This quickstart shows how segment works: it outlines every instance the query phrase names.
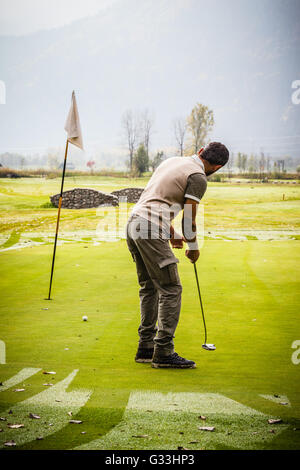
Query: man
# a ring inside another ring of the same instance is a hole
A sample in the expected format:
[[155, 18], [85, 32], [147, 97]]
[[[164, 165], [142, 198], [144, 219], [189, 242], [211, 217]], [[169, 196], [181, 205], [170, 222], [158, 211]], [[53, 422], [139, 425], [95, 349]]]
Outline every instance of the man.
[[[139, 328], [139, 345], [135, 358], [136, 362], [145, 363], [152, 362], [152, 367], [159, 368], [196, 368], [195, 362], [181, 357], [174, 351], [174, 335], [179, 319], [182, 287], [180, 281], [177, 268], [178, 259], [174, 255], [170, 247], [169, 240], [173, 248], [182, 248], [185, 241], [188, 246], [185, 255], [194, 264], [200, 256], [197, 242], [196, 221], [197, 207], [206, 190], [207, 184], [206, 177], [214, 173], [227, 163], [230, 154], [224, 144], [212, 142], [205, 148], [201, 148], [196, 156], [188, 157], [175, 157], [165, 160], [155, 171], [134, 208], [127, 224], [127, 241], [128, 247], [136, 264], [138, 279], [140, 286], [140, 299], [141, 321]], [[183, 208], [182, 228], [183, 236], [177, 234], [172, 225], [172, 221]]]

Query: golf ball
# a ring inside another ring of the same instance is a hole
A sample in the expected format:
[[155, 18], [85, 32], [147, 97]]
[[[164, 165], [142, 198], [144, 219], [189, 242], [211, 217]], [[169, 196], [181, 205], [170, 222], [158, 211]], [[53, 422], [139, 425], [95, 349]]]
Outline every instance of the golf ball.
[[83, 321], [87, 321], [88, 319], [88, 318], [85, 314], [82, 318]]

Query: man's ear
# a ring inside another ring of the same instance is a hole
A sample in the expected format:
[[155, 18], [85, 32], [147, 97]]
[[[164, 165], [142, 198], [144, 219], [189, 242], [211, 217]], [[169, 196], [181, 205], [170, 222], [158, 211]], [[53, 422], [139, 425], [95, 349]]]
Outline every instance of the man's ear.
[[204, 149], [204, 147], [203, 147], [198, 151], [198, 155], [199, 157], [202, 153]]
[[214, 164], [215, 172], [219, 170], [221, 168], [222, 168], [223, 165], [215, 165]]

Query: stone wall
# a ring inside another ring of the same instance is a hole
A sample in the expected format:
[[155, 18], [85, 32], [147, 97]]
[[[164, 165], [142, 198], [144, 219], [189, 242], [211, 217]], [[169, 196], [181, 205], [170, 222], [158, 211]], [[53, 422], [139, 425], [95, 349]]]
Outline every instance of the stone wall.
[[[93, 208], [98, 207], [102, 205], [107, 206], [118, 206], [119, 202], [117, 197], [111, 194], [106, 193], [90, 189], [76, 188], [71, 190], [63, 192], [62, 207], [70, 209]], [[52, 204], [56, 207], [58, 207], [60, 193], [55, 195], [50, 197]]]
[[111, 194], [118, 197], [118, 198], [122, 197], [126, 197], [128, 203], [137, 203], [144, 189], [142, 188], [127, 188], [125, 189], [117, 190], [112, 192]]

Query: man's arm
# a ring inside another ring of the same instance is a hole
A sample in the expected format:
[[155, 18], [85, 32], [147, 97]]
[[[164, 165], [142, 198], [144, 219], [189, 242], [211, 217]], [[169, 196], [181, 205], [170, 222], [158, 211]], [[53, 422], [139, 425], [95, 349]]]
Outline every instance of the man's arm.
[[170, 240], [172, 248], [178, 249], [182, 249], [183, 248], [184, 238], [185, 237], [183, 237], [175, 231], [174, 227], [171, 224], [170, 229]]
[[188, 258], [193, 264], [198, 260], [200, 253], [198, 248], [197, 235], [196, 217], [198, 208], [198, 202], [192, 199], [186, 198], [185, 201], [182, 222], [182, 232], [186, 241], [188, 245], [188, 248], [185, 253]]
[[188, 250], [186, 250], [186, 255], [194, 264], [199, 257], [199, 252], [197, 240], [197, 234], [196, 219], [198, 204], [204, 195], [207, 188], [207, 180], [205, 175], [198, 173], [189, 176], [185, 193], [185, 202], [182, 223], [182, 231], [188, 244]]
[[[183, 242], [188, 241], [189, 249], [186, 253], [187, 257], [193, 261], [197, 257], [198, 260], [199, 254], [196, 233], [197, 230], [196, 225], [196, 217], [198, 205], [206, 190], [207, 184], [206, 176], [200, 173], [196, 173], [189, 176], [185, 192], [185, 204], [187, 204], [186, 209], [184, 212], [182, 223], [182, 232], [185, 237], [182, 237], [174, 231], [174, 229], [171, 225], [171, 244], [173, 248], [183, 248]], [[185, 233], [189, 228], [189, 233]]]

